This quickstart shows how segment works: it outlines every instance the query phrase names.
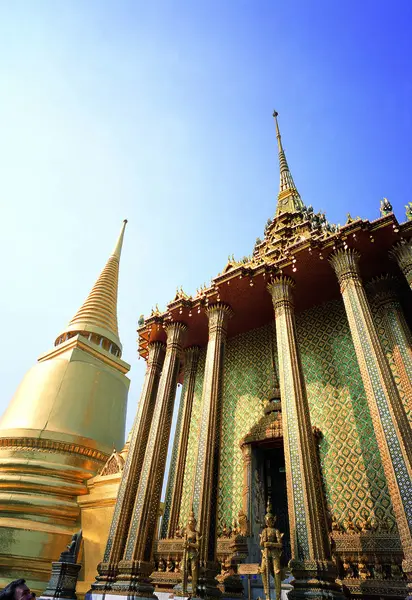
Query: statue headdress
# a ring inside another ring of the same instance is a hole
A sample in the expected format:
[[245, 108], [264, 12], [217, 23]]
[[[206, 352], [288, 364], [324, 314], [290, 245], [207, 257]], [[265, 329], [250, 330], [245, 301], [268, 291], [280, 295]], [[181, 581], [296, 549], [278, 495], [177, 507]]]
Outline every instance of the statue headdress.
[[272, 506], [270, 497], [269, 496], [267, 503], [267, 505], [265, 519], [271, 518], [274, 519], [276, 518], [274, 514], [272, 512]]
[[196, 527], [197, 522], [195, 516], [193, 508], [193, 505], [191, 510], [188, 521], [188, 523], [191, 522], [193, 522]]

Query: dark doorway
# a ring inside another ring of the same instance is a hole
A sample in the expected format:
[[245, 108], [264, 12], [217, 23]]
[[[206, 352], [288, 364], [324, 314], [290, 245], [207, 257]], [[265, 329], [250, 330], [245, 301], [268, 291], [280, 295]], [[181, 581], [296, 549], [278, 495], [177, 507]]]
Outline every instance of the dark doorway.
[[277, 523], [276, 527], [285, 534], [283, 539], [284, 543], [284, 552], [283, 561], [286, 566], [291, 557], [290, 542], [290, 535], [288, 513], [286, 480], [285, 463], [283, 447], [268, 448], [261, 448], [261, 455], [263, 462], [263, 466], [265, 493], [266, 498], [271, 498], [272, 506], [272, 511], [277, 517]]

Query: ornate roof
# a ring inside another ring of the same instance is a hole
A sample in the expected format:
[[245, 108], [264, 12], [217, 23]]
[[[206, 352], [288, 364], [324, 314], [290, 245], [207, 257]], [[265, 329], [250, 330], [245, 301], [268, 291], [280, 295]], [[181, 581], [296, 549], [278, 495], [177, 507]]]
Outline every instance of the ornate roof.
[[[305, 206], [295, 184], [285, 155], [275, 110], [274, 114], [279, 155], [280, 182], [277, 205], [274, 217], [269, 219], [264, 230], [263, 239], [257, 239], [252, 254], [237, 261], [234, 256], [230, 256], [222, 271], [207, 285], [200, 286], [193, 297], [185, 294], [181, 287], [163, 312], [157, 307], [147, 319], [139, 318], [139, 354], [147, 358], [147, 343], [158, 339], [165, 341], [164, 327], [173, 320], [184, 321], [188, 326], [187, 345], [204, 345], [207, 341], [207, 319], [204, 312], [210, 304], [224, 302], [232, 307], [234, 314], [228, 326], [228, 337], [273, 321], [273, 311], [269, 295], [266, 291], [267, 285], [274, 276], [281, 273], [291, 276], [296, 281], [295, 302], [297, 312], [316, 304], [340, 297], [337, 280], [326, 259], [336, 248], [354, 247], [361, 253], [363, 273], [366, 278], [376, 277], [384, 270], [389, 273], [396, 272], [396, 265], [391, 263], [388, 252], [395, 242], [412, 237], [412, 220], [399, 224], [387, 199], [383, 199], [380, 206], [380, 218], [371, 221], [347, 215], [347, 222], [342, 226], [329, 223], [323, 212], [315, 212], [312, 206]], [[408, 219], [412, 217], [412, 205], [408, 208]]]

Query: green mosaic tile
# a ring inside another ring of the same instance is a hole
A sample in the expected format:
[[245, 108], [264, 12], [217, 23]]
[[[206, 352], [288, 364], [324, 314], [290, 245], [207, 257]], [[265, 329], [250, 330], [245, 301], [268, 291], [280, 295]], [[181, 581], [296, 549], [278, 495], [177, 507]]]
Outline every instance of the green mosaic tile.
[[[365, 510], [378, 519], [386, 518], [394, 526], [395, 520], [361, 377], [343, 303], [338, 300], [296, 315], [297, 332], [311, 415], [312, 425], [319, 427], [323, 433], [320, 449], [321, 465], [328, 505], [338, 521], [361, 518]], [[218, 530], [236, 518], [242, 505], [243, 465], [239, 441], [262, 416], [262, 400], [271, 396], [275, 385], [276, 358], [274, 327], [270, 325], [239, 335], [227, 341], [223, 385], [222, 439], [218, 510]], [[180, 522], [185, 523], [189, 515], [196, 457], [196, 444], [198, 439], [202, 389], [206, 350], [204, 347], [200, 356], [196, 380], [180, 517]], [[382, 337], [382, 328], [378, 326], [379, 333]]]
[[222, 530], [224, 523], [231, 524], [233, 519], [237, 520], [238, 514], [242, 507], [243, 467], [242, 453], [239, 446], [239, 442], [262, 416], [262, 400], [272, 396], [275, 385], [275, 348], [274, 327], [270, 325], [241, 334], [228, 340], [226, 351], [223, 388], [222, 439], [219, 492], [218, 515], [218, 531]]
[[312, 425], [319, 427], [323, 433], [320, 449], [321, 464], [328, 504], [337, 520], [342, 521], [350, 517], [355, 520], [361, 518], [365, 510], [373, 516], [387, 519], [393, 526], [395, 521], [381, 461], [348, 323], [342, 302], [335, 301], [297, 315], [297, 332], [311, 415]]
[[192, 409], [191, 421], [188, 440], [188, 446], [186, 458], [184, 479], [182, 493], [182, 498], [180, 512], [179, 523], [184, 526], [187, 523], [191, 508], [192, 494], [197, 453], [197, 444], [199, 437], [199, 430], [201, 411], [201, 402], [204, 374], [206, 354], [206, 347], [200, 351], [196, 376]]

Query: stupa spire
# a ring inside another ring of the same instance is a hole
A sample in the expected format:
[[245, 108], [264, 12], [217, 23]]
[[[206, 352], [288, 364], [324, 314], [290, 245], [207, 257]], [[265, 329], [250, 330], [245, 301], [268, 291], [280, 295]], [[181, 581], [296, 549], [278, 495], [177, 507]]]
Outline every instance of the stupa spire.
[[82, 305], [70, 322], [65, 332], [70, 332], [72, 331], [93, 333], [115, 343], [121, 350], [121, 345], [118, 332], [117, 311], [118, 279], [120, 258], [126, 224], [128, 220], [124, 220], [121, 229], [120, 233], [112, 253], [92, 289]]
[[301, 211], [304, 207], [303, 203], [294, 183], [293, 178], [288, 165], [282, 143], [282, 141], [277, 118], [279, 114], [274, 110], [273, 115], [276, 127], [276, 133], [279, 156], [280, 178], [280, 183], [276, 216], [286, 212], [292, 213]]

